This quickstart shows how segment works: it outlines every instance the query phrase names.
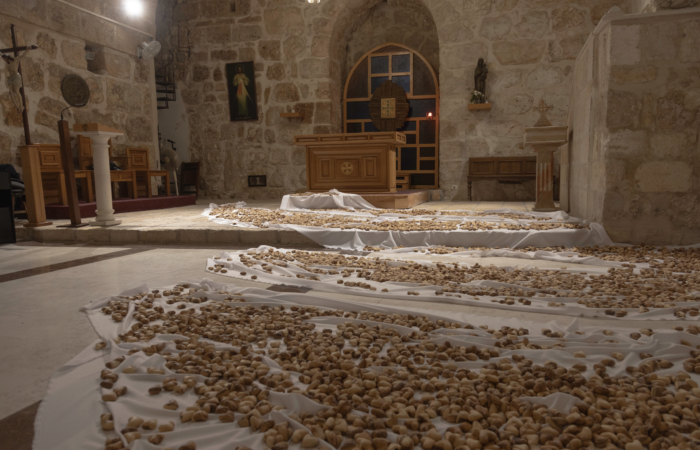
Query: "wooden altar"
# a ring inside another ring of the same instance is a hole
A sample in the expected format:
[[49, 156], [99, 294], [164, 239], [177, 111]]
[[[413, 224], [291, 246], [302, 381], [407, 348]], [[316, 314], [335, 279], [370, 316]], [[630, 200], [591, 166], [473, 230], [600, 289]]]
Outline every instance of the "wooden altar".
[[396, 193], [396, 145], [406, 145], [406, 135], [396, 132], [375, 132], [373, 133], [350, 133], [295, 136], [295, 145], [302, 145], [306, 147], [307, 189], [312, 192], [325, 192], [333, 188], [348, 193]]

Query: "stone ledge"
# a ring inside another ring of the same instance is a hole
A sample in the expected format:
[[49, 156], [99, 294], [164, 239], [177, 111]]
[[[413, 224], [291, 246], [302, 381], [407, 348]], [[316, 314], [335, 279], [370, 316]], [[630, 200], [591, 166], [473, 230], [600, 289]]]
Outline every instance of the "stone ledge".
[[52, 227], [31, 229], [27, 228], [16, 227], [18, 240], [27, 240], [45, 243], [55, 243], [72, 244], [81, 243], [115, 245], [132, 245], [136, 244], [159, 245], [201, 245], [206, 246], [235, 245], [256, 246], [263, 245], [322, 248], [323, 247], [298, 232], [291, 230], [263, 229], [240, 229], [232, 227], [228, 229], [215, 229], [199, 228], [195, 229], [159, 228], [98, 228], [94, 227], [73, 229]]

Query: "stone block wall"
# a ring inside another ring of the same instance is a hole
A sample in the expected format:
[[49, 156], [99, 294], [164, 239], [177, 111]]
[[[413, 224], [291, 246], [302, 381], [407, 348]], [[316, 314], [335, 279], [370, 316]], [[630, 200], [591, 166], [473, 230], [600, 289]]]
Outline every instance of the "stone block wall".
[[436, 25], [429, 10], [418, 0], [388, 0], [373, 6], [367, 19], [352, 35], [351, 39], [347, 43], [347, 62], [341, 79], [345, 82], [350, 70], [366, 52], [389, 42], [393, 42], [405, 45], [421, 53], [430, 64], [437, 75], [439, 75], [439, 45]]
[[[625, 0], [392, 0], [380, 6], [378, 0], [323, 0], [317, 5], [301, 0], [160, 0], [157, 14], [158, 38], [176, 59], [178, 82], [189, 118], [191, 159], [202, 161], [202, 189], [211, 197], [271, 198], [306, 188], [304, 149], [292, 146], [293, 135], [342, 131], [341, 103], [345, 77], [351, 65], [383, 35], [387, 40], [422, 39], [419, 50], [429, 61], [437, 61], [441, 95], [440, 162], [440, 186], [447, 199], [466, 200], [467, 159], [471, 157], [523, 155], [522, 142], [523, 128], [535, 124], [539, 115], [530, 108], [542, 98], [555, 107], [550, 117], [555, 126], [566, 124], [575, 59], [594, 26], [611, 7], [625, 4]], [[230, 122], [225, 71], [225, 63], [255, 60], [259, 121]], [[485, 181], [473, 184], [476, 200], [522, 200], [534, 197], [534, 183], [514, 186]], [[494, 108], [489, 112], [468, 112], [467, 107], [473, 88], [473, 74], [479, 57], [485, 57], [490, 71], [486, 94]], [[437, 31], [436, 43], [428, 26], [423, 36], [411, 37], [404, 27], [434, 23]], [[247, 188], [247, 175], [267, 175], [269, 188]], [[305, 119], [280, 119], [279, 113], [295, 107], [305, 111]]]
[[[153, 167], [157, 158], [157, 124], [154, 92], [153, 63], [139, 60], [136, 55], [137, 45], [146, 39], [143, 34], [53, 0], [20, 1], [5, 0], [0, 11], [0, 48], [11, 47], [10, 24], [15, 23], [19, 37], [19, 45], [37, 44], [40, 48], [29, 53], [22, 61], [22, 66], [32, 143], [58, 143], [57, 122], [60, 118], [60, 113], [67, 105], [61, 94], [61, 82], [66, 75], [73, 73], [85, 78], [91, 90], [90, 103], [85, 107], [71, 110], [65, 117], [71, 127], [75, 123], [97, 122], [125, 131], [125, 136], [114, 139], [115, 154], [122, 154], [126, 147], [149, 147]], [[22, 115], [18, 112], [5, 88], [6, 73], [3, 69], [0, 73], [0, 107], [2, 111], [0, 122], [0, 163], [11, 163], [21, 172], [21, 164], [18, 146], [25, 143]], [[84, 2], [75, 0], [75, 4], [111, 19], [121, 21], [146, 33], [155, 33], [155, 0], [144, 0], [145, 14], [140, 18], [128, 18], [117, 3], [107, 0]], [[97, 51], [96, 66], [88, 70], [88, 62], [85, 58], [86, 45]]]
[[[605, 25], [589, 43], [577, 62], [575, 72], [583, 79], [591, 80], [592, 94], [574, 92], [570, 125], [573, 135], [573, 143], [570, 149], [570, 194], [562, 206], [569, 207], [572, 214], [602, 223], [615, 242], [659, 244], [695, 244], [700, 242], [700, 81], [700, 11], [688, 10], [674, 13], [618, 16]], [[589, 52], [598, 56], [588, 59]]]

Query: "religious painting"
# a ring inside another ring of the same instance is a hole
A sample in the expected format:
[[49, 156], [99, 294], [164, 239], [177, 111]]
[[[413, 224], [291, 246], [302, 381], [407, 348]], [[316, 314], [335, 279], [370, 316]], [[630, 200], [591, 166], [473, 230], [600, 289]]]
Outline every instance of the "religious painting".
[[248, 62], [243, 62], [227, 64], [226, 69], [229, 95], [230, 117], [230, 121], [255, 120], [258, 118], [256, 98], [256, 88], [254, 68], [254, 62], [250, 61]]

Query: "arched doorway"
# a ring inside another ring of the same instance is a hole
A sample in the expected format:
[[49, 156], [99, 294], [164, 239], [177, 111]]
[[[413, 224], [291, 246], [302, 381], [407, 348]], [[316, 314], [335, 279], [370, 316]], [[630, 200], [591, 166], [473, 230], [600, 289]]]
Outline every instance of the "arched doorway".
[[[372, 124], [369, 111], [369, 103], [372, 93], [385, 81], [390, 80], [402, 87], [406, 91], [410, 107], [408, 119], [399, 131], [407, 135], [407, 145], [397, 149], [397, 189], [422, 188], [438, 188], [439, 146], [438, 140], [439, 118], [439, 88], [435, 72], [425, 58], [413, 49], [400, 44], [389, 43], [374, 48], [361, 57], [350, 71], [345, 85], [343, 97], [343, 132], [350, 133], [373, 132], [379, 131]], [[428, 113], [432, 113], [433, 119], [428, 119]]]

